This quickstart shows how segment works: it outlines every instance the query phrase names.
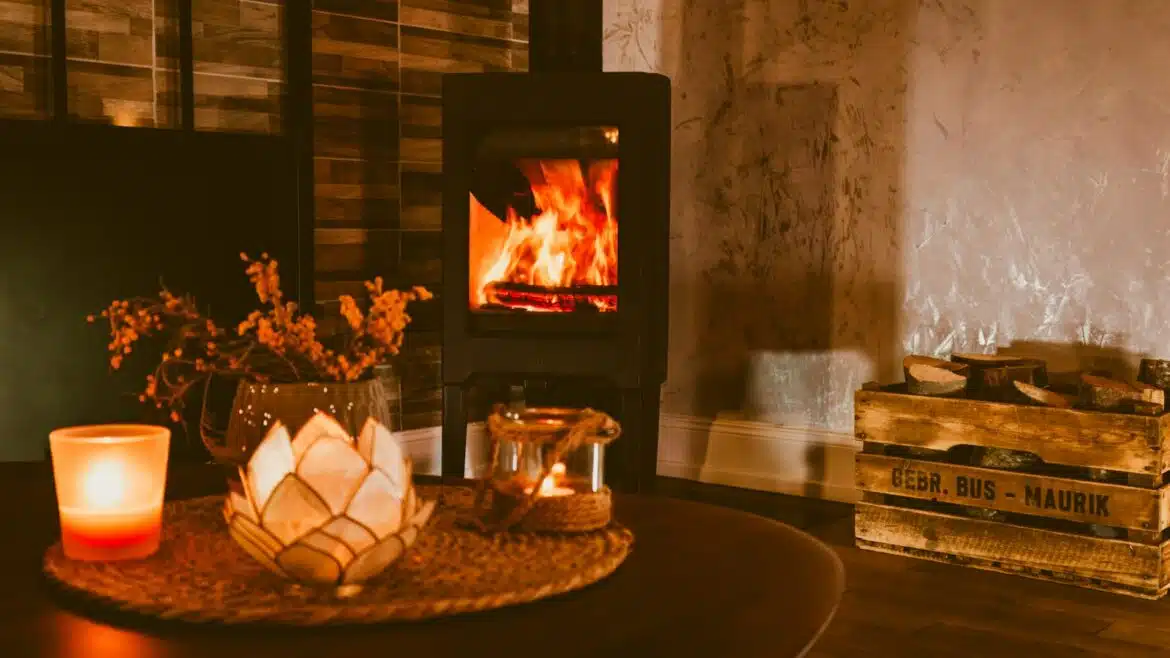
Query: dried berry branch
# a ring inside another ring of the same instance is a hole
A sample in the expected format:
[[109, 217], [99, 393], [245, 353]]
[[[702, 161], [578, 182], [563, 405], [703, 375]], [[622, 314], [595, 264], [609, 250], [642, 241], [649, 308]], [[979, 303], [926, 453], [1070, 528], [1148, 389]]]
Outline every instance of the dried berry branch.
[[[416, 286], [410, 291], [384, 290], [381, 276], [366, 284], [371, 304], [365, 313], [350, 295], [339, 297], [346, 328], [337, 337], [340, 346], [333, 350], [318, 337], [316, 320], [308, 313], [299, 313], [296, 303], [286, 301], [280, 286], [278, 263], [264, 254], [257, 261], [240, 254], [262, 308], [252, 312], [230, 332], [202, 314], [191, 295], [178, 296], [163, 287], [156, 298], [141, 297], [114, 301], [99, 315], [108, 321], [111, 339], [108, 348], [111, 368], [117, 370], [143, 338], [155, 337], [164, 339], [164, 350], [139, 399], [160, 409], [167, 408], [173, 421], [181, 420], [187, 394], [197, 385], [205, 383], [213, 374], [237, 377], [253, 381], [281, 383], [322, 381], [351, 382], [364, 378], [376, 365], [400, 351], [405, 329], [411, 319], [405, 309], [410, 302], [434, 297], [426, 288]], [[98, 318], [90, 315], [87, 320], [93, 324]]]

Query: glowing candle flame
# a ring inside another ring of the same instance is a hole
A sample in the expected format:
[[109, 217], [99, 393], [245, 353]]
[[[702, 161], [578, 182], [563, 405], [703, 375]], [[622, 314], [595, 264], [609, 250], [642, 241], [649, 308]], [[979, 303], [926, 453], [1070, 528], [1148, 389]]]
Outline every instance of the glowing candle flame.
[[566, 468], [563, 463], [555, 463], [550, 470], [550, 475], [543, 479], [540, 486], [540, 491], [541, 495], [551, 495], [566, 472]]
[[110, 510], [115, 509], [124, 504], [126, 499], [126, 475], [123, 463], [119, 460], [107, 459], [92, 464], [88, 469], [83, 477], [82, 487], [86, 501], [92, 509]]
[[570, 495], [575, 492], [570, 488], [559, 486], [562, 482], [566, 472], [566, 466], [562, 463], [556, 463], [551, 467], [549, 476], [545, 477], [542, 481], [539, 488], [539, 495], [549, 497]]

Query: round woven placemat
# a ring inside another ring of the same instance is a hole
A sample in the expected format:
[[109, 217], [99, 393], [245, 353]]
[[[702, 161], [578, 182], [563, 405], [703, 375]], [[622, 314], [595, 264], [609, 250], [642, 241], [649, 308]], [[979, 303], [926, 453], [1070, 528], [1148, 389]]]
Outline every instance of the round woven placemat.
[[342, 598], [332, 591], [296, 585], [267, 571], [234, 543], [227, 531], [222, 514], [223, 498], [215, 496], [166, 504], [163, 539], [159, 552], [146, 560], [118, 562], [83, 562], [66, 559], [59, 543], [48, 549], [43, 563], [46, 574], [68, 590], [112, 608], [164, 619], [223, 624], [271, 623], [301, 626], [372, 623], [423, 619], [498, 608], [533, 601], [582, 588], [611, 574], [632, 550], [633, 533], [616, 524], [592, 533], [563, 535], [507, 533], [485, 535], [456, 523], [457, 517], [468, 512], [474, 499], [473, 490], [463, 487], [418, 486], [420, 497], [440, 500], [440, 508], [409, 551], [355, 594]]

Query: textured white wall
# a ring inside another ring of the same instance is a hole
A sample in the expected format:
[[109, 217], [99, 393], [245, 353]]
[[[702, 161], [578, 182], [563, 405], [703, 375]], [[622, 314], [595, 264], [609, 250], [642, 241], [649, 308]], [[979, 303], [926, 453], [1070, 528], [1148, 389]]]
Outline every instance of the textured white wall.
[[740, 407], [829, 429], [850, 430], [852, 393], [865, 379], [895, 380], [904, 351], [938, 353], [1014, 348], [1057, 358], [1130, 363], [1142, 352], [1170, 358], [1170, 220], [1170, 79], [1162, 67], [1170, 58], [1170, 5], [1162, 0], [838, 0], [608, 0], [606, 68], [661, 71], [674, 81], [671, 356], [664, 411], [702, 416]]

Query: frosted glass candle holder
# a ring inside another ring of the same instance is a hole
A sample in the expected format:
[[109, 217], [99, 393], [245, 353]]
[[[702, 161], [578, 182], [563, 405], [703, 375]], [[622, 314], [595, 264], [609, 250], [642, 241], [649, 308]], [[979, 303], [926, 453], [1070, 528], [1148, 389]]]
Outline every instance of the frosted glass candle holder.
[[80, 560], [121, 560], [146, 558], [157, 551], [161, 534], [161, 515], [165, 489], [171, 430], [160, 426], [123, 424], [111, 424], [74, 427], [55, 430], [50, 435], [50, 448], [60, 517], [63, 551], [68, 558]]

